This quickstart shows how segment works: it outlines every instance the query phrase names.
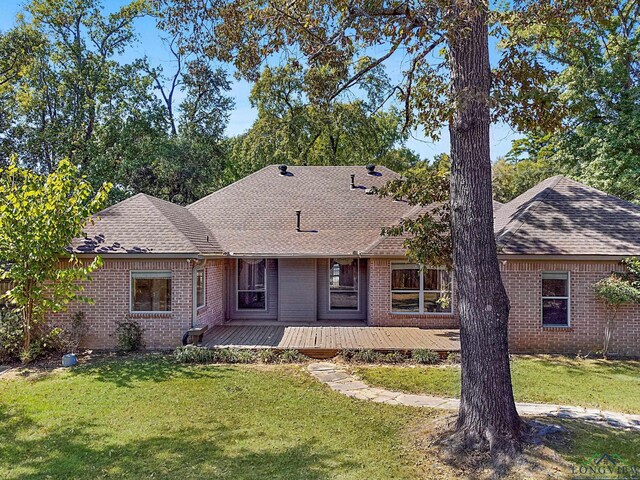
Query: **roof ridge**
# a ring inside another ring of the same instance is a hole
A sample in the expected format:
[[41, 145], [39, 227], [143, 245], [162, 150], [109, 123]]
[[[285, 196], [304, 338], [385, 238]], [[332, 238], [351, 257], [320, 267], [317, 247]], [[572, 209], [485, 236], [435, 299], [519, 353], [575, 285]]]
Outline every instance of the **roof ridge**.
[[[171, 226], [178, 234], [182, 236], [185, 241], [193, 248], [195, 252], [201, 253], [199, 249], [183, 231], [168, 217], [150, 200], [151, 198], [161, 200], [154, 197], [146, 194], [142, 194], [152, 208], [156, 210]], [[163, 201], [163, 202], [183, 208], [185, 208], [167, 201]]]
[[560, 180], [566, 178], [561, 175], [556, 175], [558, 176], [551, 177], [549, 185], [545, 187], [542, 191], [535, 195], [528, 207], [514, 218], [511, 222], [515, 222], [514, 226], [504, 232], [496, 238], [496, 243], [499, 244], [504, 242], [511, 236], [515, 235], [524, 224], [526, 219], [534, 212], [549, 194], [554, 187], [560, 182]]

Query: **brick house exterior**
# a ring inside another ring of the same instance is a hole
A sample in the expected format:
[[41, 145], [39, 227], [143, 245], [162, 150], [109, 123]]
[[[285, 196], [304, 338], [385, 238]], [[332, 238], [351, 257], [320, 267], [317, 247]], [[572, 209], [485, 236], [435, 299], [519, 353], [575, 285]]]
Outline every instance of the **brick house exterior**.
[[[194, 325], [219, 325], [229, 322], [354, 322], [374, 326], [414, 326], [424, 328], [458, 328], [455, 271], [451, 278], [451, 311], [420, 313], [429, 293], [420, 273], [420, 309], [392, 303], [392, 270], [407, 262], [402, 238], [380, 236], [381, 227], [392, 225], [404, 217], [419, 214], [423, 208], [370, 194], [370, 187], [379, 187], [398, 175], [389, 170], [354, 167], [295, 167], [288, 171], [269, 166], [185, 208], [145, 195], [137, 195], [100, 213], [95, 224], [87, 227], [86, 238], [75, 240], [73, 247], [80, 257], [104, 256], [104, 266], [94, 273], [83, 294], [95, 300], [93, 304], [73, 304], [67, 312], [51, 317], [55, 323], [67, 324], [75, 312], [82, 309], [90, 326], [85, 347], [110, 350], [116, 346], [114, 332], [117, 320], [134, 319], [144, 328], [144, 345], [151, 350], [179, 346], [186, 331]], [[614, 271], [622, 271], [621, 258], [640, 255], [640, 207], [561, 177], [552, 177], [507, 204], [494, 203], [494, 220], [503, 282], [511, 303], [509, 339], [513, 353], [589, 353], [601, 348], [607, 309], [595, 297], [593, 284]], [[627, 356], [640, 356], [640, 305], [621, 309], [610, 351]], [[543, 276], [552, 283], [560, 278], [568, 292], [553, 305], [565, 305], [566, 325], [543, 326]], [[417, 298], [417, 290], [395, 296]]]

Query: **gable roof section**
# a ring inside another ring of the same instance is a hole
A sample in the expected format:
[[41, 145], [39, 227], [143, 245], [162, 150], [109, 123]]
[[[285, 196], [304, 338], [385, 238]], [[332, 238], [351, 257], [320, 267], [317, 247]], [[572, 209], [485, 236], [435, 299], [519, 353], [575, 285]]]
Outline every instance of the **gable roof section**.
[[636, 205], [564, 177], [556, 176], [544, 181], [497, 210], [495, 220], [495, 229], [499, 252], [506, 254], [539, 255], [579, 255], [592, 256], [596, 255], [617, 256], [640, 255], [640, 206]]
[[[291, 166], [287, 176], [280, 175], [277, 165], [271, 165], [218, 191], [187, 207], [194, 216], [214, 231], [224, 251], [236, 255], [292, 256], [317, 255], [352, 255], [365, 249], [379, 239], [382, 227], [394, 224], [413, 208], [407, 204], [365, 193], [369, 187], [380, 187], [399, 175], [384, 167], [377, 167], [377, 176], [368, 175], [365, 166]], [[301, 232], [296, 232], [296, 212], [301, 209]], [[355, 174], [356, 189], [350, 189], [350, 174]]]
[[95, 217], [94, 225], [89, 225], [85, 228], [86, 238], [73, 240], [73, 250], [77, 253], [102, 254], [192, 254], [196, 255], [200, 253], [214, 254], [222, 252], [213, 234], [184, 207], [144, 194], [138, 194], [98, 213]]

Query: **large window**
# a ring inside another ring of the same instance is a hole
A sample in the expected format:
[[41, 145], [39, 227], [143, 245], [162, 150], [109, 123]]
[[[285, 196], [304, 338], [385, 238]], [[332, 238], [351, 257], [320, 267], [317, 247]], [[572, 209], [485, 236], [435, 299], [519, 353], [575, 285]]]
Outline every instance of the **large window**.
[[266, 278], [267, 276], [265, 259], [256, 259], [248, 260], [238, 259], [237, 266], [237, 303], [238, 309], [245, 310], [266, 310]]
[[197, 308], [200, 308], [206, 305], [206, 297], [205, 274], [205, 269], [196, 270], [196, 304]]
[[131, 312], [147, 312], [151, 313], [171, 311], [171, 272], [165, 272], [146, 271], [142, 272], [131, 272]]
[[570, 313], [569, 272], [542, 272], [542, 321], [544, 326], [568, 326]]
[[418, 265], [406, 264], [393, 264], [391, 272], [391, 290], [392, 312], [397, 313], [448, 313], [452, 311], [450, 274], [446, 270], [433, 268], [421, 269]]
[[330, 302], [330, 310], [358, 310], [359, 306], [358, 291], [359, 293], [359, 263], [358, 259], [344, 258], [335, 258], [330, 260], [329, 282]]

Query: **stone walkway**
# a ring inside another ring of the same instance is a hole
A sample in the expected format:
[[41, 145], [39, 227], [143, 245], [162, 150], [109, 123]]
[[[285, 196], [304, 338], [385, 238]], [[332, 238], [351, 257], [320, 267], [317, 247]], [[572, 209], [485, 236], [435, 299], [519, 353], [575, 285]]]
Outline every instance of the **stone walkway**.
[[[337, 364], [325, 362], [311, 363], [308, 368], [311, 374], [319, 381], [327, 385], [333, 390], [353, 398], [387, 404], [455, 410], [459, 408], [459, 399], [425, 395], [408, 394], [369, 386], [350, 373], [343, 367]], [[633, 415], [588, 408], [548, 404], [522, 403], [516, 403], [517, 409], [521, 415], [530, 416], [548, 416], [569, 419], [581, 420], [621, 429], [640, 431], [640, 415]]]

